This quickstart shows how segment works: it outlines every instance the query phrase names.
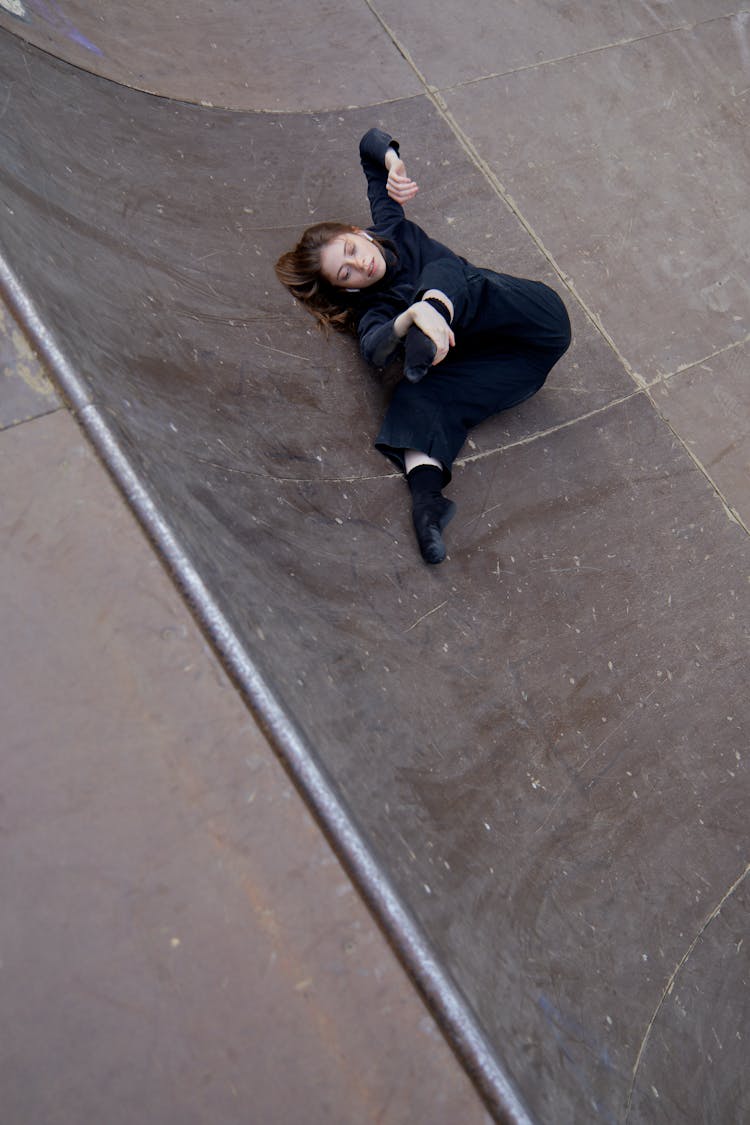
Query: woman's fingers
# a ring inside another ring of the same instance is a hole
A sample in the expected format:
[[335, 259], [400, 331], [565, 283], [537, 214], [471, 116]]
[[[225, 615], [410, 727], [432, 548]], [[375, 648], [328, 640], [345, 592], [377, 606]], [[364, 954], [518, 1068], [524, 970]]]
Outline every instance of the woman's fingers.
[[389, 180], [386, 186], [387, 193], [389, 197], [400, 203], [406, 202], [414, 197], [418, 190], [418, 185], [412, 181], [398, 182]]
[[414, 197], [418, 189], [418, 185], [407, 174], [403, 160], [397, 160], [390, 168], [386, 186], [387, 194], [397, 202], [403, 203]]
[[435, 357], [432, 366], [439, 364], [448, 355], [449, 349], [449, 345], [447, 341], [443, 346], [438, 346], [437, 348]]
[[442, 361], [447, 355], [450, 348], [455, 346], [455, 338], [454, 334], [450, 328], [448, 326], [447, 338], [443, 349], [438, 349], [435, 360], [433, 361], [433, 365]]

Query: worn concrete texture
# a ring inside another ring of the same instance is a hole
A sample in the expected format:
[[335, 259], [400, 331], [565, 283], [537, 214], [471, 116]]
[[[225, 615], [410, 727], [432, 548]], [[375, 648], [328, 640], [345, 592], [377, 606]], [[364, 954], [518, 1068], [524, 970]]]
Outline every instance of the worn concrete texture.
[[19, 326], [4, 305], [0, 301], [0, 430], [60, 408], [60, 399]]
[[[38, 397], [35, 419], [0, 431], [2, 634], [0, 681], [3, 852], [0, 861], [3, 1037], [0, 1049], [0, 1093], [3, 1125], [154, 1122], [205, 1125], [242, 1121], [335, 1123], [430, 1121], [479, 1125], [490, 1120], [471, 1086], [166, 575], [73, 419], [62, 409], [50, 414], [43, 372], [22, 349], [19, 365], [32, 368]], [[4, 356], [12, 355], [14, 340], [3, 338]]]
[[[156, 66], [172, 40], [195, 65], [196, 102], [206, 72], [225, 84], [225, 108], [180, 104], [103, 80], [24, 46], [19, 37], [47, 35], [47, 47], [80, 66], [81, 35], [96, 43], [82, 4], [65, 6], [68, 30], [31, 4], [0, 43], [8, 85], [2, 129], [5, 262], [75, 373], [82, 412], [104, 427], [204, 583], [228, 630], [329, 781], [335, 819], [375, 861], [382, 883], [425, 937], [447, 983], [432, 999], [460, 1040], [448, 994], [484, 1038], [507, 1086], [479, 1068], [478, 1080], [498, 1117], [546, 1122], [741, 1120], [750, 1110], [743, 1044], [748, 1012], [746, 922], [747, 835], [748, 435], [746, 379], [748, 336], [748, 11], [679, 2], [621, 7], [482, 5], [460, 23], [448, 5], [341, 10], [340, 38], [311, 37], [307, 66], [290, 78], [285, 50], [295, 40], [293, 15], [278, 10], [280, 102], [266, 45], [261, 69], [207, 64], [202, 23], [174, 34], [165, 23], [150, 56], [107, 10], [112, 43], [88, 68], [122, 82], [125, 68], [145, 76], [131, 85], [186, 98]], [[421, 188], [410, 214], [473, 261], [551, 282], [570, 305], [575, 344], [537, 399], [475, 431], [450, 490], [460, 512], [449, 530], [449, 561], [427, 572], [415, 552], [402, 483], [369, 447], [390, 388], [364, 370], [348, 340], [323, 341], [274, 283], [272, 262], [311, 218], [367, 219], [355, 141], [371, 123], [394, 130]], [[215, 22], [246, 43], [254, 17], [218, 4]], [[405, 940], [401, 951], [419, 976], [419, 956]], [[394, 66], [389, 96], [373, 91]]]

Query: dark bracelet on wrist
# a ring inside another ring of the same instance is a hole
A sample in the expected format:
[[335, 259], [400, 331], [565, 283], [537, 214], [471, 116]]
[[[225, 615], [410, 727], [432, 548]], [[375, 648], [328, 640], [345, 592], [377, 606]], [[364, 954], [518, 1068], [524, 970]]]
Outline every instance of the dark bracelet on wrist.
[[449, 309], [443, 301], [435, 297], [422, 298], [444, 317], [449, 326], [451, 322], [451, 314]]

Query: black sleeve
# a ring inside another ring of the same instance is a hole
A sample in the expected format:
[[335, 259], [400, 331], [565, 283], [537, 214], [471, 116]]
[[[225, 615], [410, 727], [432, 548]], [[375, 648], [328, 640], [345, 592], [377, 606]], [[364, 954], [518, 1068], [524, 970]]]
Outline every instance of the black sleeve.
[[367, 362], [378, 367], [384, 367], [391, 361], [404, 341], [394, 333], [394, 321], [410, 304], [423, 299], [424, 293], [431, 289], [441, 290], [451, 301], [454, 308], [453, 320], [445, 305], [437, 299], [428, 299], [447, 321], [457, 328], [461, 328], [470, 323], [476, 313], [477, 295], [469, 286], [462, 262], [455, 256], [436, 259], [425, 266], [420, 274], [411, 299], [399, 301], [383, 296], [363, 312], [358, 323], [358, 333], [362, 355]]
[[401, 205], [389, 197], [386, 191], [388, 172], [384, 163], [386, 152], [390, 146], [399, 152], [398, 143], [388, 133], [373, 127], [361, 139], [359, 149], [362, 167], [367, 179], [367, 189], [373, 225], [385, 233], [391, 228], [404, 220], [404, 213]]
[[420, 273], [413, 301], [421, 300], [426, 291], [433, 289], [441, 291], [451, 300], [454, 310], [452, 323], [454, 327], [463, 327], [470, 323], [476, 314], [477, 295], [469, 285], [463, 262], [456, 256], [439, 258], [427, 264]]
[[403, 342], [394, 332], [394, 322], [402, 309], [398, 309], [394, 302], [381, 302], [365, 311], [358, 324], [358, 333], [361, 353], [365, 361], [377, 367], [385, 367], [393, 359]]

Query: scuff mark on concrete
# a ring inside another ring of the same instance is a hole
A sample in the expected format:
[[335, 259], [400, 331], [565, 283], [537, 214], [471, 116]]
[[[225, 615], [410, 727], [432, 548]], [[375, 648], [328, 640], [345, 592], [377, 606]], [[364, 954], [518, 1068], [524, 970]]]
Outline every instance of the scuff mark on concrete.
[[639, 1068], [647, 1047], [653, 1027], [666, 1000], [672, 991], [677, 977], [686, 964], [708, 927], [719, 915], [726, 902], [732, 897], [750, 873], [750, 862], [741, 874], [730, 886], [717, 905], [705, 919], [701, 925], [695, 937], [682, 957], [675, 967], [669, 978], [643, 1035], [633, 1068], [631, 1082], [626, 1105], [625, 1121], [626, 1125], [629, 1118]]
[[22, 333], [10, 317], [5, 308], [0, 305], [0, 335], [10, 341], [10, 359], [6, 356], [0, 356], [0, 376], [7, 378], [18, 378], [28, 386], [30, 390], [47, 398], [55, 398], [55, 392], [51, 383], [42, 370], [41, 366]]

